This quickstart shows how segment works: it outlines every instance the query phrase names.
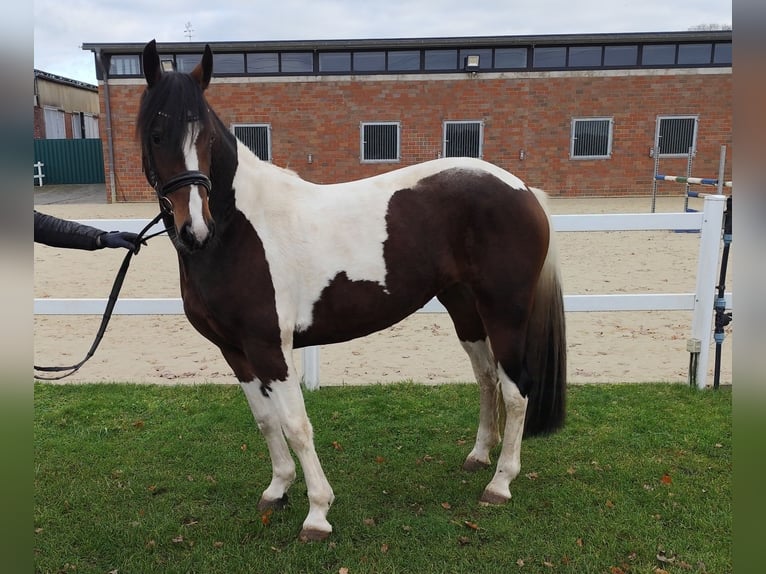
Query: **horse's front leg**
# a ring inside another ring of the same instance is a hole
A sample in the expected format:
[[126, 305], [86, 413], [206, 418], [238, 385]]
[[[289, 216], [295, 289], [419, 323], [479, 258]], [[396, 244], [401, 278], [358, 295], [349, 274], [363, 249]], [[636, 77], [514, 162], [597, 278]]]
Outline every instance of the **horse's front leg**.
[[291, 349], [282, 349], [283, 358], [288, 367], [288, 376], [286, 380], [268, 381], [263, 393], [258, 382], [242, 385], [254, 415], [266, 439], [272, 459], [273, 469], [272, 483], [264, 493], [259, 507], [279, 505], [285, 498], [287, 489], [295, 476], [294, 465], [284, 441], [285, 437], [299, 459], [306, 480], [309, 502], [309, 512], [304, 522], [300, 536], [301, 540], [322, 540], [331, 533], [332, 527], [326, 517], [334, 498], [334, 494], [321, 466], [313, 441], [313, 429], [306, 412], [299, 380], [292, 361]]

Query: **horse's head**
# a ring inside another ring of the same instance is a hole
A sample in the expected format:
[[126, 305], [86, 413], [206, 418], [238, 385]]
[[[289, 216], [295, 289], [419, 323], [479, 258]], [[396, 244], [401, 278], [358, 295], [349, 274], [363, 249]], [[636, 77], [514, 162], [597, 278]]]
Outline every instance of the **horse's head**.
[[212, 72], [212, 52], [207, 45], [201, 61], [189, 74], [162, 70], [156, 44], [153, 39], [145, 47], [143, 53], [143, 66], [147, 87], [142, 98], [137, 124], [137, 131], [141, 142], [143, 167], [147, 179], [157, 193], [161, 208], [168, 216], [172, 216], [175, 233], [171, 234], [177, 247], [191, 251], [203, 248], [213, 235], [215, 226], [208, 203], [211, 190], [210, 172], [212, 147], [216, 136], [215, 124], [203, 93], [210, 81]]

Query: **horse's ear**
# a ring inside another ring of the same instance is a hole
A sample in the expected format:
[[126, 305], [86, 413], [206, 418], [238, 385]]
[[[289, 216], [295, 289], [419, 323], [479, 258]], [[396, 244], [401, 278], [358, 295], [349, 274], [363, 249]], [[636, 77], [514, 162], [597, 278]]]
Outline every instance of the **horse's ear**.
[[156, 41], [153, 39], [144, 47], [142, 57], [144, 75], [149, 88], [153, 87], [159, 80], [162, 73], [160, 65], [160, 61], [156, 46]]
[[198, 83], [203, 91], [208, 87], [212, 75], [213, 59], [212, 52], [210, 46], [206, 44], [203, 54], [201, 62], [197, 65], [191, 73], [191, 75]]

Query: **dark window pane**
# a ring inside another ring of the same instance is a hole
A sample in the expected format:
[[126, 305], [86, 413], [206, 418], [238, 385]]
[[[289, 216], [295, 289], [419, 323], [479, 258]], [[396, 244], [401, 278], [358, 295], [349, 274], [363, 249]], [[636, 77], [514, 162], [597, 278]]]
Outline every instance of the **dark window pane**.
[[675, 63], [676, 44], [667, 44], [665, 45], [646, 45], [643, 47], [642, 58], [642, 65], [671, 65]]
[[385, 52], [355, 52], [353, 55], [353, 67], [354, 71], [385, 71]]
[[177, 54], [176, 59], [176, 68], [178, 72], [188, 73], [192, 71], [200, 62], [202, 58], [202, 54]]
[[393, 71], [411, 71], [420, 69], [420, 52], [416, 50], [410, 51], [392, 51], [388, 52], [388, 70]]
[[444, 153], [445, 157], [468, 157], [481, 158], [481, 144], [482, 126], [481, 122], [446, 122], [444, 128], [445, 139], [444, 144]]
[[459, 53], [459, 69], [465, 69], [466, 57], [470, 55], [474, 55], [479, 56], [479, 69], [487, 70], [492, 68], [492, 49], [461, 49]]
[[689, 149], [694, 147], [696, 126], [696, 118], [690, 117], [683, 117], [679, 118], [659, 118], [658, 145], [658, 150], [660, 155], [688, 155]]
[[495, 68], [501, 69], [508, 68], [527, 68], [527, 48], [499, 48], [495, 50]]
[[566, 65], [566, 47], [535, 47], [533, 53], [533, 67], [538, 68], [564, 68]]
[[330, 53], [319, 53], [319, 72], [346, 72], [351, 70], [351, 54], [348, 52], [334, 52]]
[[627, 45], [625, 46], [605, 46], [604, 59], [604, 66], [635, 66], [637, 63], [638, 49], [638, 45]]
[[678, 51], [678, 64], [709, 64], [711, 61], [712, 44], [680, 44]]
[[362, 161], [397, 161], [399, 158], [399, 124], [364, 124], [362, 127]]
[[732, 43], [721, 43], [715, 45], [714, 56], [714, 63], [721, 64], [732, 64]]
[[234, 135], [244, 144], [260, 159], [264, 161], [271, 161], [270, 146], [270, 134], [268, 125], [240, 125], [234, 127]]
[[609, 157], [610, 151], [609, 147], [610, 127], [611, 123], [609, 119], [599, 119], [595, 120], [575, 120], [573, 128], [572, 157]]
[[313, 73], [313, 62], [312, 53], [308, 52], [295, 53], [283, 53], [280, 55], [281, 63], [281, 71], [284, 73]]
[[277, 53], [251, 53], [247, 55], [247, 72], [255, 74], [264, 73], [275, 73], [279, 72], [279, 58]]
[[140, 63], [140, 59], [138, 55], [113, 55], [110, 60], [109, 75], [141, 75]]
[[601, 60], [602, 46], [574, 46], [569, 48], [569, 60], [568, 65], [571, 67], [594, 67], [601, 66]]
[[457, 50], [425, 50], [425, 70], [457, 70]]
[[213, 70], [215, 74], [239, 74], [244, 73], [244, 53], [233, 53], [229, 54], [213, 54]]

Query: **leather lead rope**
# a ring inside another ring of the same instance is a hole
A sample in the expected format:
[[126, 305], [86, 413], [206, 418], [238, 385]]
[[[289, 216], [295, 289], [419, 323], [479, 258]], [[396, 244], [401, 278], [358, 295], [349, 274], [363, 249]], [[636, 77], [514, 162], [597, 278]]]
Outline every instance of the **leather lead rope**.
[[34, 365], [34, 370], [47, 373], [65, 373], [53, 376], [42, 376], [35, 373], [34, 378], [38, 380], [60, 380], [75, 373], [93, 356], [101, 341], [111, 318], [113, 309], [116, 303], [132, 257], [138, 253], [142, 241], [149, 239], [167, 231], [165, 230], [145, 237], [146, 232], [160, 220], [163, 214], [161, 212], [147, 225], [139, 232], [135, 243], [136, 247], [125, 255], [112, 287], [99, 329], [93, 342], [84, 359], [74, 365], [54, 367]]

